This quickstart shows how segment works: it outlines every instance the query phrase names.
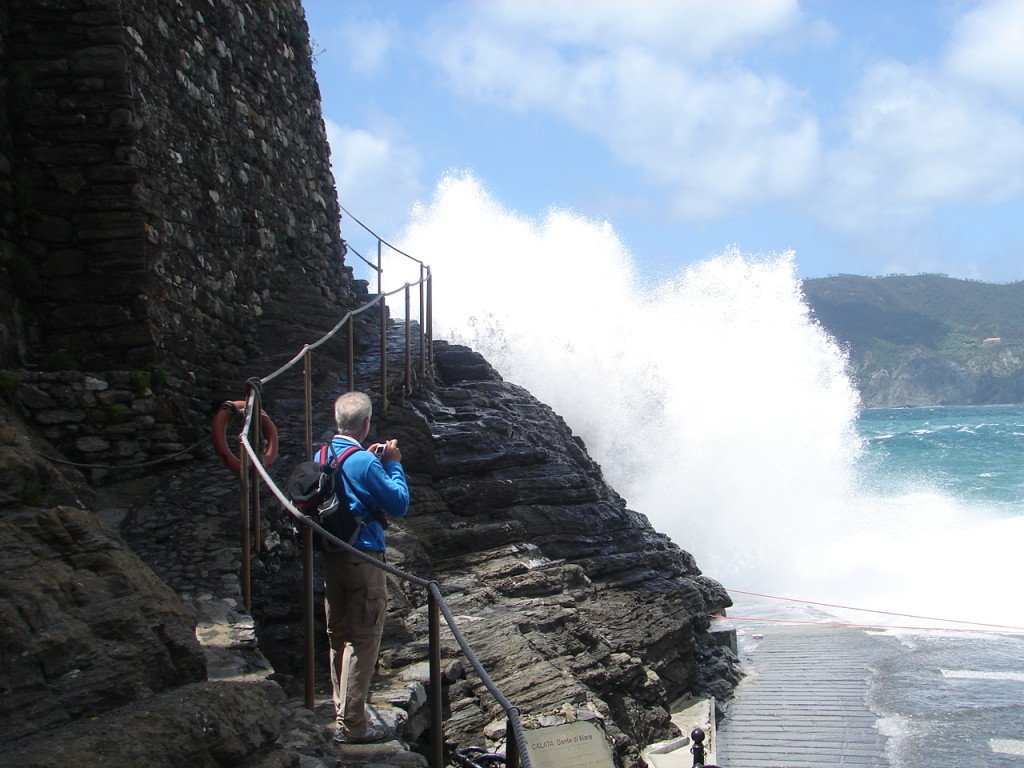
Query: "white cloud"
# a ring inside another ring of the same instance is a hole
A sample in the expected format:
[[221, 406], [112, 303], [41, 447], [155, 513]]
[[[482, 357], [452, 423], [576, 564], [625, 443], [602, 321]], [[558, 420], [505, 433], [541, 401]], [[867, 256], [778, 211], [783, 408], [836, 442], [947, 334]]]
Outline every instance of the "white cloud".
[[[551, 115], [600, 140], [617, 160], [639, 170], [665, 192], [676, 215], [688, 220], [710, 220], [779, 202], [815, 215], [820, 223], [843, 231], [914, 242], [942, 205], [988, 205], [1013, 199], [1024, 191], [1024, 128], [1019, 107], [1024, 101], [1024, 45], [1017, 42], [1024, 25], [1024, 0], [992, 0], [971, 4], [953, 25], [949, 43], [913, 63], [870, 58], [850, 85], [841, 81], [845, 69], [805, 78], [816, 89], [813, 96], [771, 69], [751, 62], [780, 51], [814, 47], [829, 39], [832, 27], [806, 17], [798, 0], [722, 3], [715, 0], [576, 1], [500, 0], [458, 5], [430, 41], [430, 54], [466, 97], [522, 112]], [[779, 66], [800, 62], [795, 56]]]
[[1019, 106], [1024, 105], [1024, 3], [1019, 0], [990, 0], [964, 15], [955, 27], [946, 55], [944, 65], [948, 72], [970, 83], [984, 87], [1014, 102]]
[[731, 61], [738, 51], [770, 36], [790, 34], [803, 23], [795, 0], [776, 0], [741, 6], [707, 2], [646, 2], [640, 5], [609, 2], [565, 3], [510, 2], [466, 6], [475, 13], [460, 29], [447, 28], [432, 39], [432, 50], [454, 86], [470, 96], [521, 111], [540, 109], [554, 113], [602, 139], [616, 157], [643, 170], [651, 178], [669, 189], [679, 215], [697, 220], [718, 216], [737, 206], [801, 194], [813, 180], [820, 154], [817, 121], [804, 107], [802, 94], [779, 78], [759, 75]]
[[830, 209], [826, 217], [850, 229], [878, 222], [879, 218], [917, 217], [945, 203], [987, 204], [1006, 200], [1024, 191], [1024, 126], [1014, 113], [978, 97], [974, 93], [927, 70], [889, 61], [870, 68], [850, 101], [848, 144], [829, 154]]
[[331, 151], [332, 167], [341, 203], [385, 238], [403, 225], [410, 209], [422, 190], [418, 175], [421, 160], [413, 148], [399, 139], [361, 129], [342, 126], [330, 120], [325, 120]]
[[630, 3], [619, 0], [576, 0], [572, 2], [551, 2], [547, 0], [502, 0], [498, 2], [471, 6], [481, 25], [526, 38], [542, 38], [554, 45], [580, 46], [611, 51], [622, 48], [639, 46], [660, 56], [678, 60], [697, 61], [720, 55], [730, 56], [767, 38], [775, 37], [799, 26], [803, 22], [798, 0], [760, 0], [754, 3], [723, 3], [719, 0], [646, 0], [642, 3]]

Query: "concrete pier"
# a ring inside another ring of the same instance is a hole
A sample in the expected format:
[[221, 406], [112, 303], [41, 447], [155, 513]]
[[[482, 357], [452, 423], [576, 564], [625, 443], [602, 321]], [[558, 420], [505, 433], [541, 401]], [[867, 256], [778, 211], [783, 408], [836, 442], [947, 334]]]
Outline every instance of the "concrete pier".
[[897, 641], [890, 637], [871, 635], [860, 629], [780, 624], [744, 625], [740, 631], [740, 651], [747, 677], [741, 682], [718, 729], [717, 763], [728, 768], [768, 768], [774, 766], [801, 768], [851, 767], [878, 768], [891, 765], [886, 753], [886, 739], [877, 730], [877, 715], [867, 707], [868, 682], [872, 660], [891, 653]]

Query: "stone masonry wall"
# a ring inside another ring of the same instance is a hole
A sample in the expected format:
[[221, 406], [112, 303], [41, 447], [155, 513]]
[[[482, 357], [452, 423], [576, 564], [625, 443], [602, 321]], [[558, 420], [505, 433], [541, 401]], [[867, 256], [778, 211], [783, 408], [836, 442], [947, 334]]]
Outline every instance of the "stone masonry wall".
[[[140, 435], [139, 446], [179, 446], [197, 439], [217, 401], [243, 397], [246, 377], [272, 371], [286, 344], [289, 357], [335, 323], [353, 303], [350, 273], [345, 267], [334, 184], [301, 0], [8, 0], [0, 11], [0, 265], [0, 369], [15, 369], [22, 387], [40, 371], [60, 371], [72, 379], [146, 376], [166, 383], [156, 393], [155, 411], [176, 415], [169, 423], [179, 434]], [[92, 417], [97, 439], [117, 446], [121, 464], [153, 457], [150, 451], [128, 456], [115, 422]], [[73, 459], [86, 458], [72, 447], [83, 440], [69, 438]], [[39, 398], [30, 391], [18, 393], [20, 402]], [[104, 422], [114, 434], [103, 436]]]
[[151, 322], [160, 356], [193, 375], [200, 385], [243, 395], [238, 371], [263, 353], [252, 332], [294, 279], [309, 285], [310, 301], [349, 299], [348, 277], [342, 270], [343, 249], [339, 231], [339, 214], [317, 84], [312, 71], [307, 29], [299, 0], [255, 1], [124, 2], [129, 57], [138, 115], [146, 129], [135, 144], [143, 165], [144, 201], [153, 218], [147, 236], [157, 248], [151, 268], [157, 282], [150, 300]]
[[154, 383], [145, 371], [111, 371], [88, 374], [73, 371], [57, 372], [24, 371], [20, 373], [14, 395], [19, 406], [38, 427], [41, 435], [66, 456], [73, 456], [81, 463], [91, 466], [86, 475], [92, 482], [99, 482], [110, 474], [110, 467], [147, 457], [177, 454], [186, 448], [179, 441], [181, 413], [167, 407], [170, 400], [158, 396], [162, 383]]
[[0, 369], [12, 367], [21, 358], [24, 347], [23, 326], [18, 309], [18, 302], [13, 290], [14, 273], [23, 259], [14, 239], [15, 220], [12, 175], [12, 155], [9, 105], [11, 92], [8, 62], [8, 45], [10, 30], [10, 13], [7, 3], [0, 3]]

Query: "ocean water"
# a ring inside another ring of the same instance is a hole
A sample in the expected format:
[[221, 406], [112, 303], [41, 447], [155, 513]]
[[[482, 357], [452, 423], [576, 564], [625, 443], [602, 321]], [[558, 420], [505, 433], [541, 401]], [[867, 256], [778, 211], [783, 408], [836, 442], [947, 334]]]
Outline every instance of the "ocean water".
[[931, 488], [971, 504], [989, 505], [997, 512], [1001, 507], [1007, 515], [1024, 514], [1024, 405], [992, 405], [988, 406], [876, 409], [862, 411], [857, 421], [857, 430], [864, 439], [876, 472], [891, 478], [900, 478], [906, 483]]
[[[893, 765], [902, 768], [963, 764], [990, 766], [1024, 766], [1024, 626], [1013, 629], [932, 621], [930, 631], [888, 630], [900, 639], [902, 650], [873, 668], [868, 703], [880, 716], [879, 727], [888, 737], [888, 753]], [[857, 422], [866, 447], [863, 463], [876, 484], [901, 489], [905, 494], [925, 493], [944, 498], [995, 536], [1002, 521], [1024, 518], [1024, 406], [993, 406], [889, 409], [863, 411]], [[1009, 593], [1013, 605], [1021, 601], [1012, 594], [1023, 585], [1019, 580], [1013, 585], [975, 583], [975, 589]], [[1017, 621], [1015, 611], [1001, 615], [996, 606], [987, 617], [991, 622]], [[980, 551], [965, 551], [959, 561], [969, 564], [987, 555], [983, 542]], [[959, 604], [949, 604], [946, 617], [958, 615]], [[1013, 564], [1005, 563], [1008, 578], [1015, 578]], [[875, 621], [877, 617], [861, 612], [861, 620]], [[913, 622], [905, 617], [885, 617], [889, 620]], [[971, 579], [969, 566], [960, 577]], [[942, 629], [958, 625], [957, 632]]]
[[[907, 652], [874, 677], [872, 695], [888, 733], [895, 765], [1022, 765], [1017, 739], [1024, 739], [1022, 650], [1019, 638], [1005, 633], [1024, 624], [1024, 409], [1017, 407], [863, 410], [850, 377], [846, 351], [814, 321], [801, 293], [797, 253], [751, 254], [733, 246], [697, 259], [668, 275], [646, 276], [610, 224], [554, 209], [535, 219], [503, 207], [469, 174], [446, 177], [397, 243], [433, 267], [434, 334], [479, 350], [506, 379], [524, 386], [563, 417], [601, 466], [606, 480], [657, 529], [694, 555], [703, 572], [731, 590], [771, 595], [772, 611], [822, 615], [899, 634]], [[953, 748], [947, 731], [940, 756], [930, 752], [941, 729], [954, 729]], [[389, 281], [415, 280], [419, 273], [391, 274]]]

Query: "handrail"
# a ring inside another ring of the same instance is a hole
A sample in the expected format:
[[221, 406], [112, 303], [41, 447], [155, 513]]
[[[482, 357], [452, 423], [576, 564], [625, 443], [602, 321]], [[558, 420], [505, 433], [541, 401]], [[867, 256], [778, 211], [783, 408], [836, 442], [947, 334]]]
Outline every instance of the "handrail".
[[[301, 351], [274, 372], [262, 378], [249, 378], [243, 424], [239, 437], [239, 470], [241, 487], [242, 555], [242, 593], [246, 610], [251, 612], [250, 543], [254, 531], [259, 540], [259, 483], [261, 478], [287, 511], [302, 523], [304, 548], [306, 651], [306, 707], [314, 708], [312, 546], [314, 533], [359, 556], [382, 570], [426, 589], [428, 594], [428, 619], [430, 631], [430, 678], [433, 689], [432, 724], [432, 763], [435, 768], [442, 768], [445, 764], [441, 698], [440, 644], [438, 612], [442, 615], [461, 649], [484, 685], [504, 711], [507, 718], [506, 762], [510, 768], [530, 767], [526, 737], [521, 724], [519, 708], [513, 706], [491, 679], [461, 632], [444, 600], [437, 582], [427, 580], [371, 557], [334, 536], [294, 506], [269, 475], [249, 436], [261, 445], [257, 421], [254, 425], [253, 414], [260, 413], [263, 387], [300, 362], [304, 364], [306, 422], [305, 438], [307, 459], [312, 459], [311, 353], [331, 339], [348, 324], [348, 391], [354, 388], [353, 345], [354, 317], [377, 306], [380, 310], [381, 397], [383, 408], [387, 409], [387, 297], [404, 291], [405, 307], [405, 391], [412, 392], [411, 333], [410, 323], [411, 285], [419, 286], [420, 372], [424, 380], [433, 363], [432, 300], [432, 276], [429, 266], [384, 241], [342, 207], [351, 218], [378, 239], [378, 294], [360, 307], [350, 311], [331, 329], [313, 343], [304, 345]], [[420, 279], [388, 292], [380, 290], [382, 244], [420, 265]]]
[[346, 251], [350, 251], [353, 253], [368, 266], [372, 269], [379, 272], [380, 268], [374, 264], [361, 254], [347, 241], [343, 241], [345, 245]]
[[423, 266], [424, 262], [404, 252], [382, 238], [347, 210], [344, 206], [339, 203], [339, 208], [349, 216], [353, 220], [380, 243], [387, 246], [390, 249]]
[[[372, 557], [332, 534], [311, 518], [301, 512], [287, 497], [275, 483], [259, 459], [258, 454], [248, 439], [248, 434], [253, 424], [254, 407], [248, 407], [239, 439], [248, 460], [242, 462], [243, 468], [250, 463], [285, 509], [302, 524], [333, 544], [342, 548], [392, 575], [427, 589], [436, 602], [448, 626], [460, 647], [484, 685], [505, 712], [518, 747], [519, 764], [525, 768], [531, 768], [526, 739], [519, 716], [519, 709], [510, 702], [492, 680], [459, 628], [441, 593], [439, 585], [436, 581], [430, 581]], [[256, 400], [256, 389], [250, 393], [249, 406]], [[443, 741], [435, 738], [433, 743], [443, 747]]]
[[319, 347], [328, 341], [352, 318], [384, 301], [386, 297], [405, 290], [411, 284], [407, 283], [402, 287], [388, 293], [379, 294], [375, 297], [357, 309], [349, 311], [333, 328], [313, 343], [305, 345], [302, 350], [289, 361], [272, 373], [259, 380], [265, 385], [289, 369], [301, 360], [306, 353]]

